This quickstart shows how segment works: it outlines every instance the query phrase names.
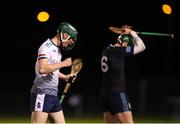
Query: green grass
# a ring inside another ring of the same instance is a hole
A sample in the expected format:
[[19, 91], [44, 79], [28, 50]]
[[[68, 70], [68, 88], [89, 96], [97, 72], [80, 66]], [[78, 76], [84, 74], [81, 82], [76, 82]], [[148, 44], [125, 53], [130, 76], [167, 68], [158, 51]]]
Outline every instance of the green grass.
[[30, 123], [30, 118], [26, 117], [0, 117], [0, 123]]
[[[102, 118], [98, 117], [67, 117], [65, 118], [67, 123], [101, 123], [103, 122]], [[27, 117], [0, 117], [0, 123], [30, 123], [30, 116], [29, 118]]]
[[[134, 118], [136, 123], [178, 123], [180, 122], [180, 118], [169, 118], [163, 117], [165, 118], [159, 117], [136, 117]], [[94, 116], [78, 117], [70, 117], [66, 116], [66, 122], [69, 123], [103, 123], [103, 119], [102, 116]], [[30, 123], [30, 117], [0, 117], [0, 123]]]

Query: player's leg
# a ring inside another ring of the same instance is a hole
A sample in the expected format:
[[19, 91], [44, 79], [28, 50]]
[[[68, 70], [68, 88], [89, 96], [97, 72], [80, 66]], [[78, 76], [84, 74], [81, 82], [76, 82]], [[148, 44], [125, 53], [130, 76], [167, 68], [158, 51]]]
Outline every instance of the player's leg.
[[112, 93], [110, 105], [111, 114], [113, 115], [116, 121], [117, 122], [122, 123], [120, 122], [127, 123], [133, 123], [133, 119], [131, 110], [131, 106], [129, 102], [127, 94], [124, 92], [115, 92], [113, 93]]
[[132, 112], [130, 111], [126, 111], [128, 112], [117, 113], [114, 115], [117, 121], [117, 122], [128, 123], [133, 123], [133, 119]]
[[103, 112], [103, 117], [104, 123], [113, 123], [118, 122], [114, 119], [116, 119], [111, 113], [111, 104], [110, 106], [111, 98], [111, 93], [107, 92], [104, 92], [101, 96], [101, 101]]
[[123, 123], [133, 123], [133, 118], [131, 110], [131, 106], [129, 101], [128, 96], [126, 92], [122, 92], [120, 93], [119, 94], [120, 107], [122, 108], [119, 108], [120, 112], [118, 112], [115, 114], [114, 114], [117, 119], [118, 120]]
[[31, 94], [31, 122], [34, 123], [46, 123], [48, 116], [48, 112], [45, 112], [44, 109], [45, 103], [44, 105], [45, 98], [45, 94]]
[[65, 124], [65, 120], [63, 111], [61, 110], [62, 111], [50, 113], [51, 118], [53, 119], [53, 123], [59, 123], [63, 124], [64, 123]]
[[46, 123], [48, 117], [48, 113], [44, 112], [37, 111], [36, 113], [35, 111], [31, 113], [31, 123]]
[[[35, 122], [40, 123], [45, 123], [47, 121], [49, 113], [53, 111], [54, 112], [60, 111], [61, 109], [60, 105], [57, 106], [56, 104], [58, 103], [59, 105], [59, 101], [57, 96], [55, 96], [47, 94], [31, 94], [31, 110], [32, 114], [31, 116], [31, 120], [34, 124]], [[55, 106], [55, 110], [54, 108]]]
[[63, 111], [60, 103], [59, 100], [58, 96], [53, 96], [53, 105], [51, 109], [49, 114], [51, 119], [50, 123], [51, 122], [56, 123], [65, 123], [65, 119]]
[[109, 112], [105, 112], [103, 113], [104, 123], [114, 123], [118, 122], [117, 118], [114, 116], [108, 111]]

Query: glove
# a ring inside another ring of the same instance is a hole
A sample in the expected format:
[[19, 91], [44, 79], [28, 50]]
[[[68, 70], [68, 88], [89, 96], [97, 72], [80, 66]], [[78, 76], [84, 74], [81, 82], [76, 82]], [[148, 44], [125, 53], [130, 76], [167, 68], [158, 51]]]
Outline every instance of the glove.
[[75, 75], [71, 76], [69, 77], [71, 78], [68, 78], [67, 82], [72, 83], [76, 80], [77, 76]]

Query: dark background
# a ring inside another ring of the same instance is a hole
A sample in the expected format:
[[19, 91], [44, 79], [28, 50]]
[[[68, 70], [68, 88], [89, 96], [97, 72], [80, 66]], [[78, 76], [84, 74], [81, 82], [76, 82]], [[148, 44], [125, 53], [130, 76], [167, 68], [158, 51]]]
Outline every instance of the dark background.
[[[25, 115], [30, 116], [29, 107], [29, 94], [34, 78], [34, 67], [38, 48], [46, 39], [55, 35], [57, 27], [61, 21], [68, 21], [76, 27], [79, 33], [77, 44], [72, 51], [65, 53], [63, 59], [70, 56], [74, 58], [81, 58], [83, 61], [83, 68], [79, 74], [75, 84], [71, 88], [67, 97], [64, 102], [64, 110], [68, 113], [68, 100], [71, 95], [75, 94], [79, 94], [82, 99], [81, 108], [84, 115], [88, 113], [101, 113], [100, 103], [99, 99], [101, 83], [100, 58], [102, 49], [107, 45], [114, 42], [113, 41], [116, 35], [108, 31], [108, 26], [121, 26], [125, 24], [133, 26], [133, 29], [137, 31], [151, 32], [172, 33], [176, 34], [174, 39], [169, 37], [140, 35], [144, 42], [147, 48], [144, 52], [138, 55], [127, 58], [126, 68], [127, 78], [127, 88], [135, 115], [154, 115], [158, 114], [165, 115], [180, 115], [180, 108], [173, 109], [177, 105], [179, 105], [180, 97], [179, 58], [179, 33], [178, 29], [179, 25], [177, 18], [178, 13], [178, 9], [176, 1], [170, 1], [166, 0], [160, 1], [153, 0], [149, 1], [135, 1], [129, 0], [123, 1], [119, 0], [103, 1], [94, 1], [96, 0], [86, 1], [55, 0], [50, 1], [37, 0], [30, 3], [26, 2], [9, 2], [1, 4], [4, 9], [2, 7], [1, 28], [1, 47], [0, 51], [1, 55], [0, 92], [0, 116], [7, 115]], [[44, 23], [37, 21], [36, 16], [42, 10], [49, 12], [50, 16], [49, 20]], [[172, 15], [167, 15], [162, 12], [161, 5], [169, 2], [173, 7], [173, 11]]]

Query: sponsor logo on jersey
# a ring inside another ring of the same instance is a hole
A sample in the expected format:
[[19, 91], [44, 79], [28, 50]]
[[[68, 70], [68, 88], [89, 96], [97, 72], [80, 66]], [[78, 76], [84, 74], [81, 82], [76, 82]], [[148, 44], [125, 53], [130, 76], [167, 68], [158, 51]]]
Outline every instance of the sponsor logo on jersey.
[[45, 47], [46, 45], [49, 49], [51, 45], [52, 47], [52, 43], [46, 43]]

